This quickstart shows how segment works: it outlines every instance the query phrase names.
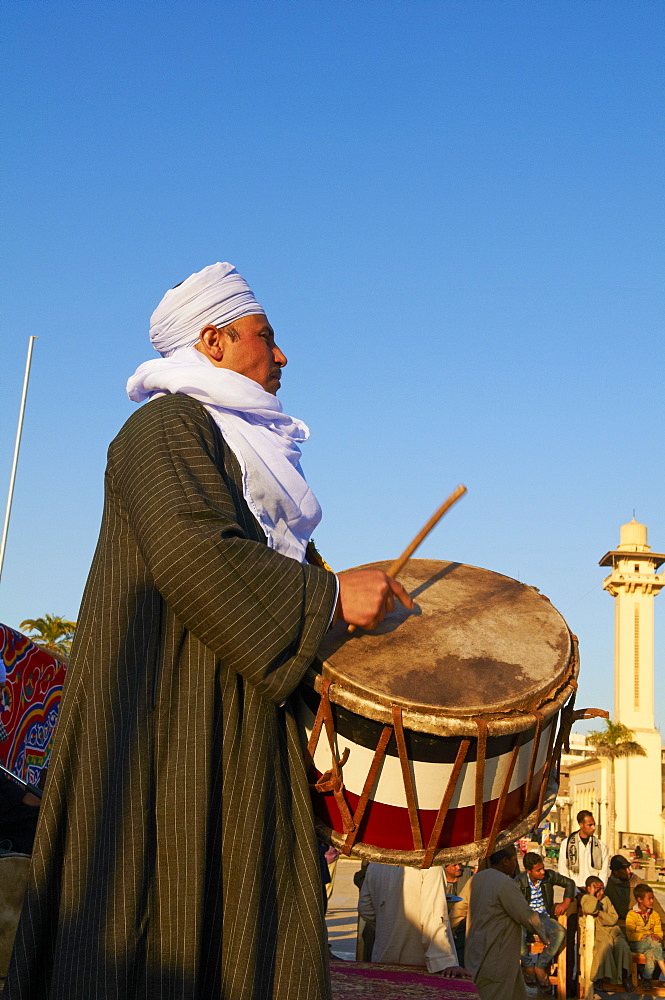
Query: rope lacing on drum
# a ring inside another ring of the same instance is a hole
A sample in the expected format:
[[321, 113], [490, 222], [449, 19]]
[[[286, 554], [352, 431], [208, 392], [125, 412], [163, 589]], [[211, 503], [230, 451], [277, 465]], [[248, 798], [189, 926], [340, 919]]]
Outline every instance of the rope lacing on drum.
[[523, 741], [525, 733], [523, 731], [518, 733], [515, 745], [512, 751], [508, 767], [505, 775], [501, 793], [495, 811], [492, 825], [488, 839], [485, 855], [486, 858], [493, 852], [499, 830], [515, 767]]
[[[332, 792], [339, 811], [345, 833], [354, 831], [356, 827], [344, 794], [344, 784], [341, 770], [348, 758], [350, 752], [347, 747], [343, 753], [342, 757], [338, 759], [335, 747], [335, 739], [334, 722], [329, 697], [330, 679], [323, 679], [321, 686], [321, 694], [319, 706], [310, 738], [307, 748], [307, 752], [310, 762], [310, 788], [320, 792]], [[314, 764], [314, 756], [323, 724], [325, 727], [332, 757], [332, 764], [330, 769], [322, 774], [315, 782], [311, 781]]]
[[396, 741], [402, 774], [411, 828], [414, 850], [423, 850], [423, 844], [419, 813], [416, 800], [410, 764], [407, 752], [403, 726], [401, 706], [393, 705], [392, 710], [393, 722]]
[[[467, 738], [461, 742], [437, 815], [420, 868], [425, 869], [430, 868], [438, 849], [446, 817], [472, 740]], [[474, 824], [474, 838], [479, 841], [483, 835], [484, 783], [488, 727], [486, 719], [475, 717], [474, 721], [477, 728], [477, 743], [475, 777]]]
[[382, 730], [360, 798], [353, 816], [354, 829], [348, 832], [342, 851], [345, 855], [349, 855], [357, 837], [368, 802], [389, 742], [393, 734], [393, 728], [389, 725], [385, 725]]
[[431, 865], [437, 850], [446, 816], [471, 742], [471, 739], [464, 739], [459, 746], [455, 761], [441, 802], [424, 857], [420, 865], [421, 869], [428, 869]]

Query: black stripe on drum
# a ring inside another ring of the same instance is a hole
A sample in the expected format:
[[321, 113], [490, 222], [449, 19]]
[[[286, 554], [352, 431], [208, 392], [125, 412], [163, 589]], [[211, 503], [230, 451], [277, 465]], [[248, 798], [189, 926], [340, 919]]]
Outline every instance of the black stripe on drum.
[[[460, 743], [460, 737], [447, 737], [411, 731], [405, 728], [405, 739], [409, 760], [433, 763], [454, 763]], [[376, 748], [384, 725], [356, 714], [340, 706], [331, 703], [336, 733], [343, 738], [371, 750]], [[486, 759], [502, 756], [510, 752], [515, 745], [519, 734], [510, 734], [487, 738]], [[299, 693], [312, 713], [316, 714], [320, 700], [317, 692], [307, 685], [302, 684], [299, 689]], [[477, 739], [472, 739], [465, 759], [471, 763], [477, 759]], [[386, 753], [391, 756], [398, 757], [394, 733], [387, 746]], [[531, 727], [523, 738], [525, 743], [532, 739], [535, 733], [535, 728]], [[325, 741], [325, 729], [320, 738]]]

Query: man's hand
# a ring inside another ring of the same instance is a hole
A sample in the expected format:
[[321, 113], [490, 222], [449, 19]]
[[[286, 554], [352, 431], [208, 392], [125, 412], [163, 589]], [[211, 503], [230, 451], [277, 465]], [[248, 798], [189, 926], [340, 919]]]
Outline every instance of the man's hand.
[[369, 630], [374, 629], [394, 607], [396, 598], [408, 609], [415, 607], [412, 598], [399, 583], [381, 571], [375, 570], [352, 570], [338, 574], [339, 588], [338, 600], [333, 621], [343, 620], [348, 623]]
[[463, 968], [458, 966], [453, 966], [445, 969], [439, 973], [441, 977], [448, 978], [471, 981], [473, 978], [471, 974]]
[[555, 918], [565, 914], [571, 902], [571, 898], [564, 898], [561, 902], [555, 905], [554, 910]]

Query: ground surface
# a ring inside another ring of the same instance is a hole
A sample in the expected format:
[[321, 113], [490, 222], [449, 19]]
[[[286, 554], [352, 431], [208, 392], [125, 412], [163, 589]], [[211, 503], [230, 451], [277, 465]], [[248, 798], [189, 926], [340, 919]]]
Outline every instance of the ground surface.
[[345, 960], [355, 960], [356, 954], [357, 908], [359, 891], [353, 881], [353, 876], [360, 867], [360, 860], [341, 857], [337, 862], [334, 877], [333, 890], [326, 919], [329, 943], [333, 954]]

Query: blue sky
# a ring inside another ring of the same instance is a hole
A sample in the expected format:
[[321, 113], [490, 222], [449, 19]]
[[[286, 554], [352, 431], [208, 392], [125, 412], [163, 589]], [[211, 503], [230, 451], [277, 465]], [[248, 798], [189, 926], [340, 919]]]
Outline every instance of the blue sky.
[[[303, 463], [326, 514], [315, 540], [335, 569], [396, 556], [458, 481], [470, 492], [421, 548], [420, 555], [481, 565], [540, 587], [581, 638], [581, 703], [612, 709], [613, 609], [597, 564], [632, 514], [648, 525], [653, 549], [665, 551], [663, 431], [663, 129], [665, 6], [648, 0], [373, 2], [124, 3], [14, 0], [3, 5], [0, 71], [6, 108], [2, 160], [2, 288], [0, 296], [0, 501], [4, 508], [28, 335], [38, 335], [7, 555], [0, 590], [0, 620], [12, 625], [47, 612], [75, 618], [99, 526], [106, 447], [133, 408], [123, 392], [128, 375], [153, 353], [147, 339], [148, 317], [166, 289], [215, 259], [235, 262], [265, 306], [289, 361], [280, 397], [312, 430]], [[664, 724], [665, 596], [656, 600], [658, 718]]]

